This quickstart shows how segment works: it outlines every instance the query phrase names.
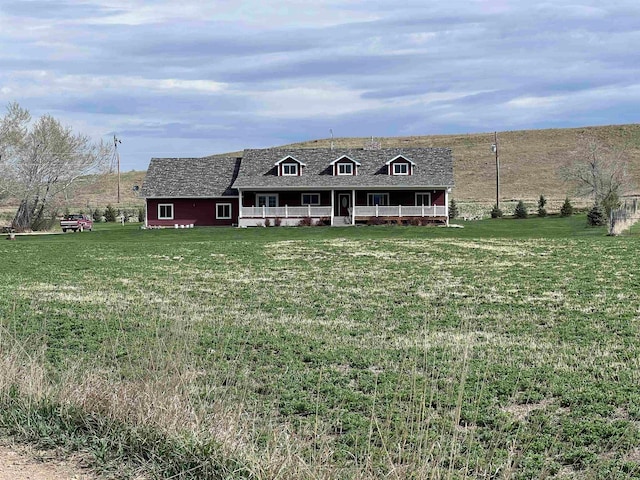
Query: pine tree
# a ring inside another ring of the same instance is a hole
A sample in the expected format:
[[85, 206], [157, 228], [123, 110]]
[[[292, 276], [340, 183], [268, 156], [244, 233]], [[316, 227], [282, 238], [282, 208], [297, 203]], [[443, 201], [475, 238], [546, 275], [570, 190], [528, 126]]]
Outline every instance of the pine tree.
[[606, 225], [607, 221], [606, 217], [601, 207], [597, 202], [588, 213], [587, 218], [588, 225], [593, 226], [601, 226]]
[[520, 200], [517, 205], [515, 211], [515, 217], [523, 219], [528, 217], [528, 212], [526, 207], [523, 201], [521, 200]]
[[540, 195], [540, 197], [538, 203], [538, 216], [541, 217], [545, 217], [547, 216], [547, 212], [545, 208], [547, 201], [543, 195]]
[[449, 218], [452, 220], [456, 218], [459, 214], [457, 204], [453, 198], [452, 198], [450, 202], [449, 209]]
[[567, 217], [572, 215], [574, 210], [572, 205], [568, 197], [567, 196], [561, 208], [560, 215], [563, 217]]

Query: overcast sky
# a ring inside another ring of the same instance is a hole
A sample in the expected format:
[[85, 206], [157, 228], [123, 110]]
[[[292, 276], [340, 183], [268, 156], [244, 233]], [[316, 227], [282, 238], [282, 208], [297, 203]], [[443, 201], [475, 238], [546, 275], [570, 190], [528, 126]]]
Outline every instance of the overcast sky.
[[640, 110], [640, 2], [636, 0], [515, 1], [343, 0], [160, 1], [120, 0], [53, 1], [0, 0], [0, 105], [16, 101], [37, 117], [48, 112], [76, 131], [107, 140], [115, 133], [122, 141], [120, 148], [123, 170], [145, 169], [153, 156], [198, 156], [328, 137], [331, 128], [336, 136], [400, 136], [630, 123], [637, 123]]

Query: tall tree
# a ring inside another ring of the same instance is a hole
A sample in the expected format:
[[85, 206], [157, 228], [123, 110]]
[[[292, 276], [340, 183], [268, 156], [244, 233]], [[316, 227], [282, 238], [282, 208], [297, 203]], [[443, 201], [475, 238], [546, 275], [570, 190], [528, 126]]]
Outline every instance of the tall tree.
[[71, 186], [79, 177], [98, 172], [108, 166], [112, 158], [112, 147], [104, 142], [95, 143], [84, 134], [74, 134], [70, 127], [66, 127], [50, 115], [44, 115], [33, 123], [28, 111], [22, 108], [15, 102], [7, 107], [7, 113], [0, 123], [0, 153], [2, 157], [0, 165], [5, 179], [0, 187], [6, 194], [19, 199], [19, 206], [12, 225], [18, 229], [39, 229], [50, 213], [51, 202]]
[[603, 205], [608, 214], [612, 208], [617, 208], [620, 197], [632, 187], [632, 180], [628, 170], [628, 160], [625, 148], [615, 147], [604, 143], [592, 136], [579, 136], [577, 149], [574, 153], [573, 159], [560, 170], [564, 179], [575, 185], [575, 193], [580, 196], [593, 198], [595, 204]]

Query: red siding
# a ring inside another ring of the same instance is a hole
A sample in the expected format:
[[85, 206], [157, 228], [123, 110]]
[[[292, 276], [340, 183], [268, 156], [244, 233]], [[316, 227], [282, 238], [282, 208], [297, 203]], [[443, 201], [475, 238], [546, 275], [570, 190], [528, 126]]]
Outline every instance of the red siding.
[[[230, 226], [238, 223], [238, 198], [193, 199], [166, 198], [168, 199], [147, 199], [147, 221], [149, 226], [172, 226], [176, 224], [193, 224], [196, 226]], [[174, 204], [173, 220], [158, 220], [158, 204]], [[232, 218], [227, 220], [216, 219], [216, 204], [231, 204]]]

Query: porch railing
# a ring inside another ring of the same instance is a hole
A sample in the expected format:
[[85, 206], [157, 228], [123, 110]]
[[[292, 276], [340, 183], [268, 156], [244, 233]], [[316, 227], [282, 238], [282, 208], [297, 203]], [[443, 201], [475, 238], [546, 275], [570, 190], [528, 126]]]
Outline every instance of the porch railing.
[[331, 217], [331, 206], [285, 206], [279, 207], [268, 207], [264, 206], [260, 207], [242, 207], [241, 212], [241, 217], [246, 218], [264, 218], [271, 217], [292, 218], [315, 217]]
[[354, 210], [354, 215], [357, 217], [441, 217], [446, 217], [448, 214], [447, 206], [406, 206], [401, 205], [397, 206], [356, 206]]

